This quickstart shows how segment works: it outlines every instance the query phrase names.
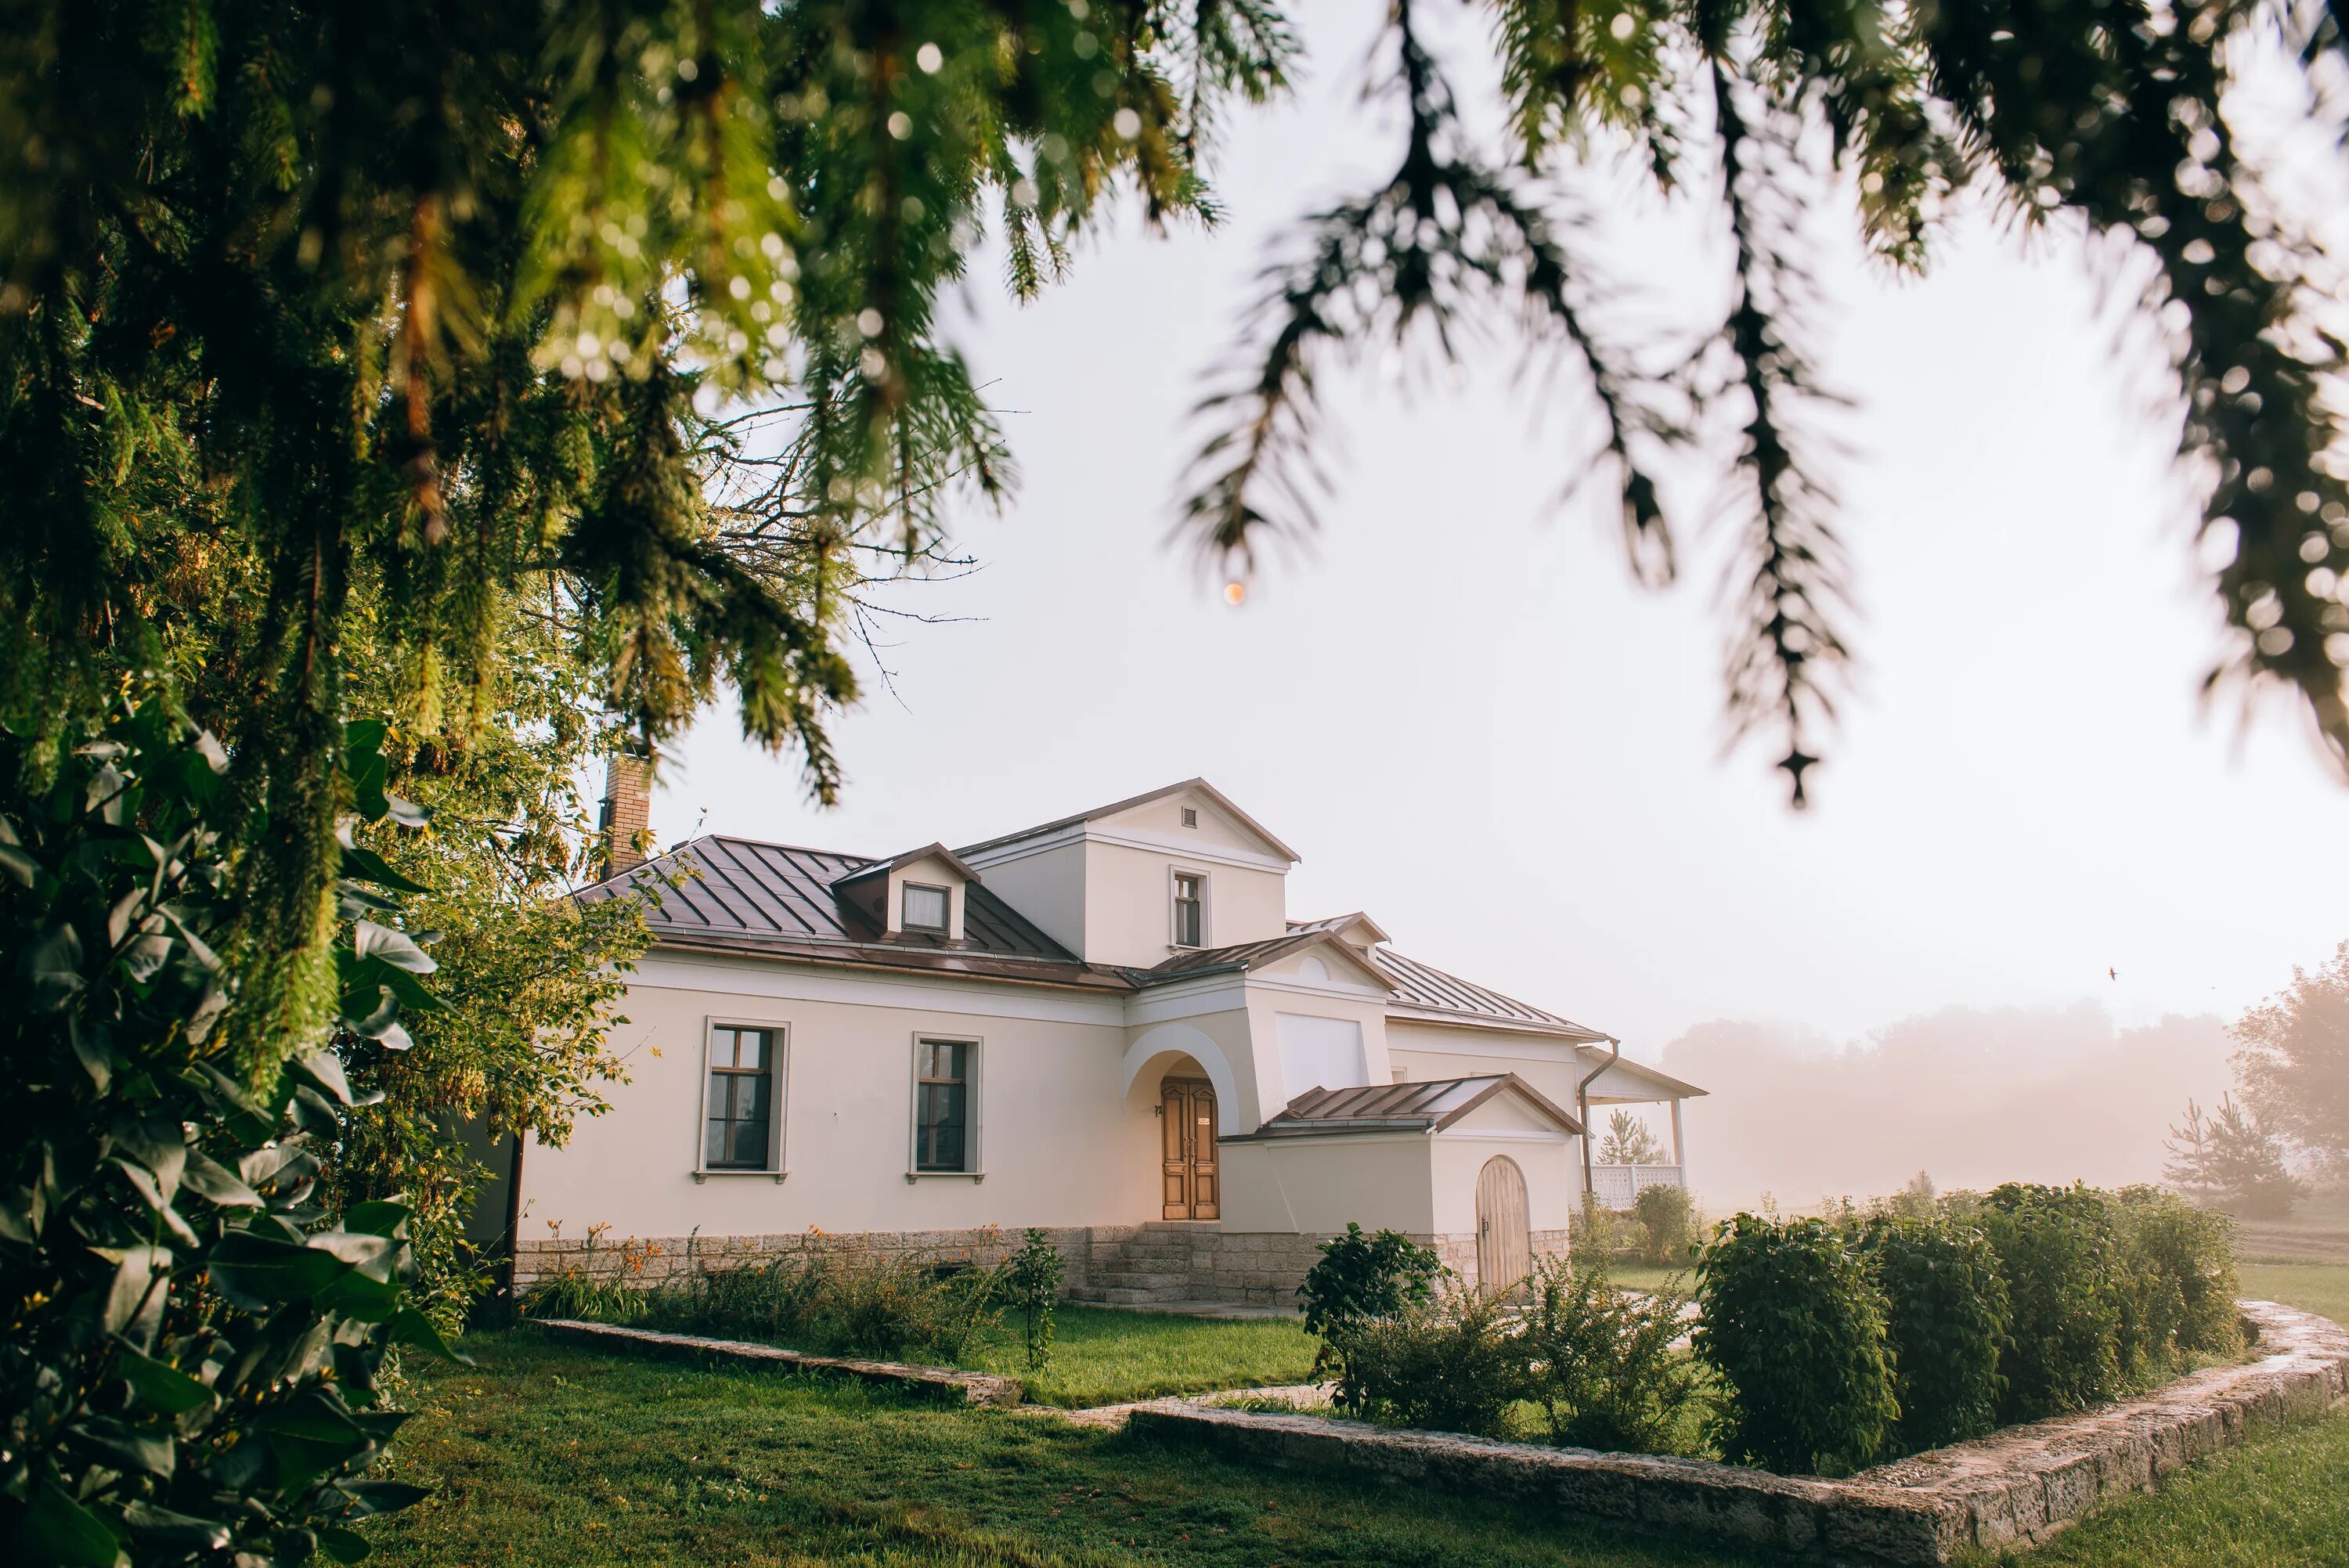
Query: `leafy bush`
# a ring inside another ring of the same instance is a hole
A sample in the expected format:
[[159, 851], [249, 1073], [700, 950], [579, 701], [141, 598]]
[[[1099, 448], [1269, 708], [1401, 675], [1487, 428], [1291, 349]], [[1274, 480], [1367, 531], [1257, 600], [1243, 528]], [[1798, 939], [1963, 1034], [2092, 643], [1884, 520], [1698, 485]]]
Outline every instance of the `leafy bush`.
[[1837, 1473], [1857, 1469], [1877, 1456], [1898, 1414], [1882, 1298], [1845, 1233], [1816, 1218], [1775, 1222], [1744, 1212], [1721, 1225], [1699, 1264], [1701, 1316], [1692, 1339], [1696, 1354], [1719, 1376], [1726, 1397], [1714, 1431], [1725, 1458], [1784, 1471]]
[[1633, 1214], [1644, 1234], [1644, 1253], [1651, 1261], [1660, 1264], [1685, 1263], [1695, 1238], [1696, 1213], [1692, 1198], [1683, 1186], [1658, 1185], [1641, 1189], [1635, 1197]]
[[2115, 1228], [2113, 1208], [2105, 1194], [2083, 1185], [2063, 1188], [2009, 1182], [1984, 1196], [1981, 1217], [2010, 1297], [2012, 1338], [2001, 1369], [2005, 1380], [1998, 1414], [2004, 1422], [2024, 1421], [2079, 1408], [2123, 1390], [2122, 1327], [2131, 1292]]
[[1997, 1255], [1980, 1229], [1946, 1221], [1882, 1215], [1865, 1223], [1859, 1243], [1874, 1283], [1885, 1300], [1889, 1346], [1893, 1355], [1899, 1442], [1906, 1452], [1979, 1436], [1997, 1425], [2001, 1357], [2008, 1330], [2009, 1309], [2005, 1284], [1997, 1273]]
[[1358, 1322], [1392, 1317], [1428, 1302], [1434, 1281], [1445, 1272], [1435, 1252], [1390, 1229], [1365, 1234], [1359, 1223], [1350, 1222], [1344, 1233], [1319, 1244], [1319, 1259], [1308, 1272], [1297, 1291], [1306, 1330], [1324, 1340], [1313, 1370], [1317, 1377], [1333, 1360], [1333, 1335]]
[[1671, 1452], [1685, 1413], [1698, 1392], [1697, 1368], [1671, 1347], [1683, 1328], [1678, 1318], [1688, 1299], [1676, 1278], [1641, 1297], [1614, 1287], [1603, 1262], [1570, 1268], [1561, 1260], [1545, 1257], [1536, 1264], [1517, 1340], [1526, 1372], [1526, 1397], [1540, 1407], [1552, 1440], [1595, 1449], [1642, 1452]]
[[1006, 1262], [1001, 1274], [1008, 1307], [1019, 1315], [1027, 1365], [1032, 1369], [1042, 1367], [1049, 1359], [1060, 1289], [1066, 1272], [1065, 1259], [1040, 1230], [1025, 1231], [1023, 1246]]
[[1569, 1239], [1572, 1253], [1580, 1256], [1611, 1256], [1637, 1250], [1644, 1242], [1644, 1232], [1631, 1217], [1609, 1210], [1599, 1203], [1594, 1194], [1585, 1193], [1578, 1209], [1569, 1216]]
[[2232, 1354], [2241, 1346], [2240, 1321], [2234, 1303], [2240, 1285], [2236, 1269], [2232, 1222], [2226, 1215], [2196, 1208], [2172, 1193], [2138, 1185], [2116, 1192], [2116, 1216], [2132, 1286], [2123, 1321], [2123, 1357], [2156, 1376], [2172, 1370], [2180, 1357], [2195, 1354]]
[[[323, 1550], [347, 1562], [367, 1549], [349, 1523], [421, 1496], [408, 1485], [358, 1480], [404, 1418], [380, 1407], [378, 1373], [396, 1340], [446, 1349], [402, 1289], [413, 1268], [403, 1202], [362, 1202], [335, 1220], [316, 1206], [320, 1152], [334, 1146], [351, 1099], [339, 1059], [319, 1041], [287, 1063], [245, 1061], [232, 972], [218, 954], [237, 885], [216, 833], [230, 807], [222, 750], [152, 705], [118, 709], [104, 740], [72, 750], [40, 785], [14, 745], [0, 762], [0, 945], [16, 970], [0, 1026], [10, 1089], [0, 1105], [0, 1536], [7, 1561], [35, 1564], [298, 1563]], [[390, 921], [396, 882], [367, 851], [346, 849], [338, 887], [321, 890], [320, 920], [337, 915], [336, 969], [307, 977], [348, 1029], [390, 1037], [399, 998], [427, 1000], [413, 976], [432, 964]], [[365, 779], [380, 730], [353, 726], [350, 772]]]
[[1528, 1391], [1524, 1350], [1510, 1329], [1510, 1310], [1497, 1295], [1465, 1288], [1454, 1282], [1431, 1301], [1411, 1305], [1393, 1315], [1351, 1316], [1326, 1329], [1327, 1348], [1340, 1368], [1334, 1404], [1347, 1414], [1420, 1429], [1492, 1436], [1506, 1432], [1510, 1408]]

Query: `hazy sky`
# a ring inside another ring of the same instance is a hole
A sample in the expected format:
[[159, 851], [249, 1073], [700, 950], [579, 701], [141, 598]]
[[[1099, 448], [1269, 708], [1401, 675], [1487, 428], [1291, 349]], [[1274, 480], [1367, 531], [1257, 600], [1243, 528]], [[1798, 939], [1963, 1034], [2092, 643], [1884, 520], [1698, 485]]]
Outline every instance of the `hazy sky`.
[[[1603, 511], [1557, 500], [1590, 427], [1575, 396], [1525, 382], [1498, 345], [1464, 377], [1399, 387], [1374, 364], [1327, 377], [1338, 488], [1312, 556], [1274, 563], [1237, 610], [1168, 534], [1202, 376], [1222, 359], [1270, 234], [1391, 156], [1392, 138], [1354, 103], [1363, 36], [1315, 31], [1315, 76], [1296, 105], [1236, 125], [1220, 178], [1231, 221], [1218, 235], [1148, 239], [1134, 225], [1080, 255], [1073, 278], [1026, 309], [978, 281], [962, 339], [1005, 417], [1025, 478], [1006, 515], [970, 514], [958, 531], [984, 571], [896, 593], [901, 606], [963, 621], [908, 628], [890, 656], [895, 678], [837, 727], [850, 784], [837, 810], [805, 804], [794, 765], [744, 745], [730, 712], [711, 712], [668, 764], [653, 818], [664, 843], [703, 829], [879, 855], [931, 840], [967, 842], [1198, 773], [1300, 850], [1291, 914], [1369, 910], [1407, 952], [1615, 1033], [1647, 1052], [1704, 1019], [1766, 1018], [1842, 1037], [1939, 1007], [2100, 1003], [2125, 1025], [2181, 1010], [2233, 1012], [2349, 935], [2349, 803], [2284, 704], [2240, 736], [2231, 698], [2205, 713], [2197, 688], [2219, 645], [2214, 608], [2192, 573], [2189, 519], [2077, 254], [1971, 222], [1927, 283], [1886, 281], [1837, 232], [1822, 263], [1827, 377], [1861, 404], [1841, 428], [1855, 455], [1837, 470], [1864, 614], [1850, 628], [1866, 664], [1806, 814], [1793, 815], [1763, 751], [1723, 752], [1714, 572], [1702, 551], [1688, 581], [1661, 595], [1633, 586]], [[1620, 267], [1667, 310], [1720, 297], [1715, 237], [1683, 214], [1610, 213]], [[1694, 466], [1680, 480], [1697, 519], [1712, 476]], [[1359, 29], [1377, 7], [1316, 13]]]

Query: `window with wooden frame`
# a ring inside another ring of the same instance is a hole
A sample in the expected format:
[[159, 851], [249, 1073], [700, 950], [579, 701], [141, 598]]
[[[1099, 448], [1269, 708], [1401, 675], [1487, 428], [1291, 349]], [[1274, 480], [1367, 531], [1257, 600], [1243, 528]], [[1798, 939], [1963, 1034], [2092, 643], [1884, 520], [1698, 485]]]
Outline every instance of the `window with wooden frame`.
[[701, 1168], [709, 1171], [770, 1171], [776, 1169], [783, 1033], [779, 1027], [713, 1023], [709, 1028]]
[[1177, 947], [1198, 948], [1204, 944], [1205, 924], [1206, 876], [1201, 873], [1176, 871], [1173, 876], [1173, 944]]
[[950, 892], [944, 887], [907, 882], [903, 885], [901, 903], [901, 925], [904, 930], [943, 934], [949, 929]]
[[979, 1047], [976, 1041], [925, 1038], [916, 1041], [916, 1055], [913, 1169], [916, 1173], [965, 1174], [977, 1172], [976, 1095]]

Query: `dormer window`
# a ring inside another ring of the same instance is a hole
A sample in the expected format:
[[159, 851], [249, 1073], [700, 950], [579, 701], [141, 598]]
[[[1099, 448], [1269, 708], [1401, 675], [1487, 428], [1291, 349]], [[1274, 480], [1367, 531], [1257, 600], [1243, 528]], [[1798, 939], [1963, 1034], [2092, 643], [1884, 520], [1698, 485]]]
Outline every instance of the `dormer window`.
[[944, 934], [949, 928], [950, 894], [947, 888], [909, 882], [903, 885], [901, 923], [905, 931]]
[[1173, 944], [1177, 947], [1196, 948], [1203, 946], [1205, 876], [1198, 873], [1176, 872], [1174, 876]]

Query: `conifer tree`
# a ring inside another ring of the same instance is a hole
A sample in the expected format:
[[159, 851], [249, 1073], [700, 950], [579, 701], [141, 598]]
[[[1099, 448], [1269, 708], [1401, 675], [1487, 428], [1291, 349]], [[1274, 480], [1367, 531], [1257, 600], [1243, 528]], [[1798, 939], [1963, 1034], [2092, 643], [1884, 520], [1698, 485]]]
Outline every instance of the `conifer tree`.
[[[264, 5], [250, 0], [25, 0], [0, 15], [0, 719], [58, 750], [137, 670], [202, 668], [254, 841], [235, 846], [238, 1039], [257, 1069], [319, 1035], [332, 1004], [326, 931], [339, 799], [334, 764], [361, 647], [395, 676], [394, 742], [469, 747], [497, 705], [502, 639], [519, 615], [556, 630], [614, 726], [658, 740], [730, 686], [752, 738], [800, 758], [817, 799], [839, 788], [827, 721], [857, 690], [846, 644], [857, 582], [938, 546], [947, 506], [1003, 493], [1011, 457], [934, 307], [992, 233], [1020, 295], [1050, 283], [1106, 211], [1131, 203], [1155, 223], [1213, 217], [1205, 175], [1228, 113], [1285, 88], [1297, 44], [1275, 0], [571, 0], [532, 5]], [[1922, 268], [1954, 194], [1980, 188], [2027, 225], [2065, 222], [2150, 256], [2157, 277], [2138, 318], [2171, 369], [2181, 445], [2232, 636], [2220, 674], [2296, 686], [2336, 756], [2349, 754], [2340, 665], [2349, 659], [2349, 490], [2344, 483], [2326, 256], [2233, 132], [2223, 98], [2273, 28], [2309, 80], [2343, 57], [2334, 14], [2218, 0], [1815, 5], [1797, 0], [1485, 0], [1506, 103], [1499, 146], [1468, 129], [1423, 26], [1438, 0], [1392, 0], [1377, 67], [1405, 114], [1392, 174], [1303, 224], [1210, 420], [1185, 512], [1202, 544], [1242, 566], [1269, 533], [1311, 523], [1316, 388], [1334, 355], [1423, 329], [1448, 346], [1485, 313], [1588, 392], [1588, 443], [1560, 470], [1618, 493], [1635, 566], [1669, 578], [1686, 521], [1668, 516], [1653, 475], [1726, 436], [1740, 546], [1725, 673], [1737, 722], [1768, 733], [1799, 800], [1846, 660], [1842, 522], [1820, 480], [1801, 232], [1815, 210], [1856, 190], [1859, 227], [1888, 266]], [[1590, 232], [1545, 183], [1626, 149], [1665, 187], [1714, 204], [1731, 238], [1726, 310], [1693, 346], [1643, 342], [1598, 271]]]

